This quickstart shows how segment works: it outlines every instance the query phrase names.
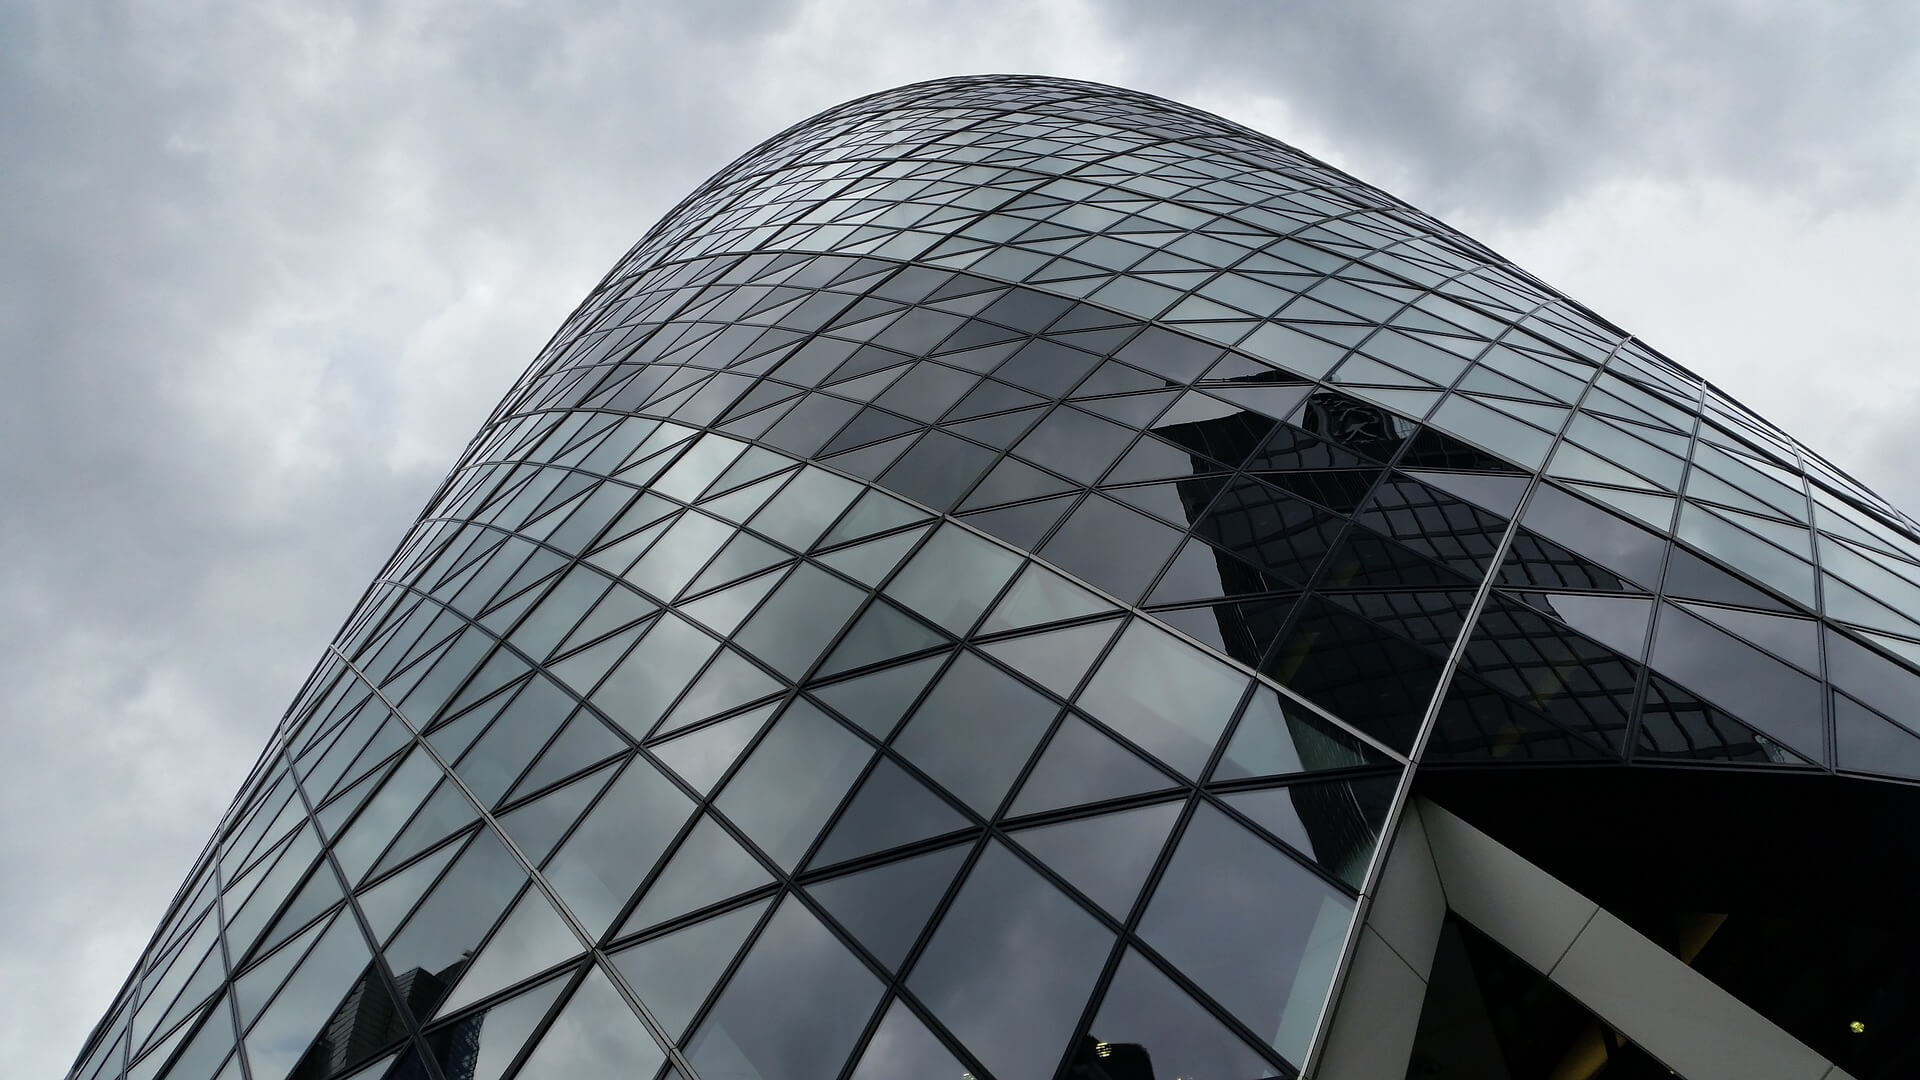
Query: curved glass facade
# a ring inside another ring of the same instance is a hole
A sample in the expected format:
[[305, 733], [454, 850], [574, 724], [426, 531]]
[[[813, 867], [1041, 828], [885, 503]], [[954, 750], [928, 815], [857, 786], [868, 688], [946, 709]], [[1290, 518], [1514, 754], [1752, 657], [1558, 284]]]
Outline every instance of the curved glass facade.
[[[71, 1075], [145, 1080], [660, 1076], [685, 1080], [1290, 1076], [1323, 1063], [1337, 994], [1371, 993], [1356, 958], [1383, 886], [1384, 848], [1418, 798], [1438, 799], [1587, 895], [1605, 889], [1481, 808], [1506, 777], [1703, 776], [1847, 786], [1920, 777], [1920, 547], [1911, 521], [1684, 369], [1433, 219], [1274, 140], [1182, 106], [1105, 86], [984, 76], [913, 85], [835, 108], [770, 140], [697, 190], [618, 263], [508, 393], [328, 649]], [[1710, 967], [1706, 978], [1835, 1061], [1848, 1051]], [[1472, 930], [1446, 949], [1505, 971]], [[1591, 1075], [1640, 1076], [1624, 1051]]]

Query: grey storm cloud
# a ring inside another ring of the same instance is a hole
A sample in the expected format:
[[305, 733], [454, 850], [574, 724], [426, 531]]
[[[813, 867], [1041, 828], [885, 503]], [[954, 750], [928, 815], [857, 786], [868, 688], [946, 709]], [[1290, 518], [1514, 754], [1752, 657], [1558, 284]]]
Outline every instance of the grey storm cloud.
[[1915, 105], [1920, 7], [1863, 3], [1803, 5], [1740, 2], [1525, 4], [1448, 0], [1410, 5], [1204, 0], [1174, 6], [1148, 0], [1116, 0], [1109, 16], [1156, 41], [1166, 71], [1195, 82], [1224, 81], [1278, 95], [1340, 139], [1345, 154], [1398, 158], [1429, 199], [1450, 206], [1497, 206], [1512, 216], [1538, 215], [1606, 180], [1641, 173], [1726, 176], [1760, 188], [1782, 187], [1839, 201], [1887, 199], [1909, 192], [1920, 157], [1920, 139], [1910, 122]]
[[[1309, 135], [1273, 131], [1434, 211], [1513, 226], [1552, 251], [1558, 212], [1624, 181], [1784, 192], [1812, 220], [1834, 207], [1893, 204], [1914, 219], [1916, 12], [1885, 6], [1424, 3], [904, 2], [544, 3], [17, 0], [0, 16], [0, 603], [0, 1058], [10, 1075], [60, 1075], [138, 955], [173, 890], [325, 642], [487, 411], [596, 278], [679, 197], [757, 141], [835, 102], [900, 83], [964, 71], [1035, 71], [1115, 82], [1224, 110], [1275, 103]], [[1861, 450], [1909, 457], [1915, 442], [1885, 409], [1858, 424]], [[1884, 334], [1884, 350], [1912, 349], [1905, 330]]]

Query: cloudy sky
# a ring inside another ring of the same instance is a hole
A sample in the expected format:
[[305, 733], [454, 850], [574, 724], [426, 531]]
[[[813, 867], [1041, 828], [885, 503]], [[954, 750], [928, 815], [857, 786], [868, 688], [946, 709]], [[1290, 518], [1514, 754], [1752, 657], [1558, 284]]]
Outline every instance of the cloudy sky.
[[1919, 511], [1920, 332], [1910, 318], [1920, 292], [1920, 5], [1855, 3], [1386, 3], [1184, 0], [698, 2], [265, 0], [251, 2], [0, 1], [0, 680], [0, 1058], [13, 1076], [60, 1076], [135, 958], [265, 736], [359, 592], [500, 393], [595, 280], [674, 200], [758, 140], [826, 106], [887, 86], [959, 72], [1030, 70], [1129, 85], [1210, 109], [1294, 143], [1450, 221], [1725, 388], [1910, 511]]

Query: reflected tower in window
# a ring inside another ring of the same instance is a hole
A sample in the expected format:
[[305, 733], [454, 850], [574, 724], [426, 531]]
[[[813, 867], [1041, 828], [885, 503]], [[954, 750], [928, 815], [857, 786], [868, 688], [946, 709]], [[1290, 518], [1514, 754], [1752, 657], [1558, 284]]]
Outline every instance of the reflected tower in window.
[[[505, 394], [320, 657], [113, 1003], [79, 1052], [70, 1080], [501, 1080], [608, 1075], [701, 1080], [1258, 1078], [1324, 1074], [1337, 995], [1363, 993], [1384, 848], [1420, 797], [1441, 800], [1660, 942], [1690, 940], [1697, 971], [1862, 1080], [1912, 1059], [1905, 995], [1860, 935], [1817, 949], [1810, 925], [1872, 925], [1737, 874], [1740, 831], [1705, 823], [1859, 790], [1887, 821], [1920, 778], [1920, 549], [1913, 521], [1682, 367], [1438, 221], [1284, 144], [1183, 105], [1091, 83], [996, 75], [925, 82], [843, 104], [775, 136], [703, 184], [620, 259]], [[1495, 1005], [1548, 977], [1453, 929], [1444, 976]], [[1617, 1019], [1554, 1006], [1557, 1025], [1616, 1034]], [[1875, 1035], [1850, 1041], [1825, 1026], [1844, 1007]], [[1623, 869], [1628, 848], [1673, 869], [1658, 880]], [[1660, 785], [1664, 827], [1628, 826]], [[1768, 992], [1854, 981], [1851, 998]], [[1909, 895], [1870, 874], [1847, 895]], [[1720, 927], [1704, 945], [1663, 926]], [[1423, 1053], [1453, 1044], [1422, 1020]]]

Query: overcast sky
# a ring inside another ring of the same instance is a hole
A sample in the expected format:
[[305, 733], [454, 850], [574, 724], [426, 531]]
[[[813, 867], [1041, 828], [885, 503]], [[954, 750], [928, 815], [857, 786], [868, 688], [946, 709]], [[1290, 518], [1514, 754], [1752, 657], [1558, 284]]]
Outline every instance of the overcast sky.
[[0, 718], [0, 1059], [8, 1076], [60, 1076], [121, 981], [265, 737], [360, 591], [499, 395], [598, 276], [676, 199], [757, 141], [822, 108], [888, 86], [965, 71], [1037, 71], [1127, 85], [1216, 111], [1313, 153], [1453, 223], [1740, 398], [1911, 512], [1918, 511], [1920, 238], [1920, 5], [1889, 3], [1300, 3], [1269, 0], [1052, 2], [476, 2], [0, 0]]

